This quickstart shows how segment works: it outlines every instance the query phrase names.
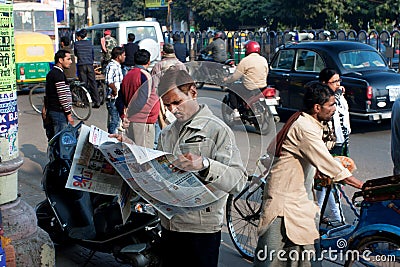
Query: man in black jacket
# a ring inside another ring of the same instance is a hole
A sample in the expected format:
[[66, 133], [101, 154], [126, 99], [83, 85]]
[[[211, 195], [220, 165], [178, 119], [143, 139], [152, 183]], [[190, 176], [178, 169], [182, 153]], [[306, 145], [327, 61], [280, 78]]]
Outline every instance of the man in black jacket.
[[125, 57], [126, 55], [125, 61], [123, 65], [124, 66], [123, 71], [123, 75], [125, 76], [128, 71], [135, 66], [134, 54], [139, 50], [139, 47], [137, 43], [134, 43], [135, 39], [135, 35], [133, 33], [129, 33], [128, 36], [128, 43], [123, 45], [123, 46], [125, 53]]
[[189, 55], [189, 51], [185, 44], [181, 42], [181, 38], [179, 34], [174, 34], [173, 37], [175, 54], [177, 59], [183, 63], [187, 62], [186, 61], [186, 59]]
[[95, 74], [93, 65], [94, 61], [94, 53], [93, 46], [90, 40], [86, 40], [87, 33], [86, 29], [82, 29], [76, 33], [77, 39], [78, 40], [74, 45], [74, 53], [77, 58], [77, 63], [79, 79], [82, 83], [83, 81], [91, 94], [93, 102], [93, 108], [99, 108], [101, 102], [95, 78]]

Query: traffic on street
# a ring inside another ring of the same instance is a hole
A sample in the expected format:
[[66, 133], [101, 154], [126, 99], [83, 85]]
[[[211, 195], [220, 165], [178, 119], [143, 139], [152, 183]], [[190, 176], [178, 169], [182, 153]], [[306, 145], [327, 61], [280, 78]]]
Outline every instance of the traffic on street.
[[[41, 183], [43, 168], [48, 160], [46, 154], [47, 144], [41, 118], [31, 107], [28, 100], [28, 95], [20, 94], [18, 98], [19, 118], [19, 146], [20, 152], [24, 158], [24, 163], [19, 172], [19, 191], [21, 198], [34, 207], [45, 198], [41, 188]], [[393, 167], [390, 157], [390, 124], [385, 121], [379, 124], [360, 121], [352, 121], [352, 130], [350, 148], [350, 154], [357, 166], [356, 175], [363, 180], [387, 176], [391, 175]], [[255, 171], [257, 159], [268, 144], [263, 144], [264, 149], [260, 149], [260, 135], [250, 129], [246, 130], [240, 127], [233, 127], [237, 137], [239, 149], [246, 164], [246, 169], [251, 173]], [[223, 229], [222, 242], [220, 254], [219, 266], [251, 266], [250, 262], [243, 259], [236, 250], [231, 241], [226, 226]], [[83, 264], [88, 257], [89, 251], [83, 249], [78, 246], [72, 247], [56, 246], [56, 258], [57, 266], [71, 266], [71, 264]], [[205, 86], [199, 93], [199, 98], [204, 99], [216, 114], [220, 114], [221, 102], [225, 93], [219, 88]], [[106, 110], [104, 106], [94, 111], [89, 120], [84, 124], [95, 125], [101, 129], [106, 129]], [[100, 266], [120, 266], [110, 255], [98, 253], [89, 264]], [[345, 207], [346, 219], [348, 223], [354, 219], [349, 208]], [[351, 196], [354, 190], [345, 186], [345, 191]], [[284, 123], [280, 122], [275, 125], [278, 131]]]

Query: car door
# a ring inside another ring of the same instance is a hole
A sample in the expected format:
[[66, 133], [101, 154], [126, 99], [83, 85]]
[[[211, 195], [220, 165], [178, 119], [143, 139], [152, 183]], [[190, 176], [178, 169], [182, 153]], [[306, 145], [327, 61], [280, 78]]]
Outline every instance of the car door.
[[295, 55], [295, 61], [293, 70], [290, 75], [290, 84], [288, 92], [289, 97], [290, 109], [298, 110], [302, 108], [303, 104], [303, 99], [305, 91], [304, 87], [307, 82], [318, 80], [318, 76], [320, 71], [325, 68], [325, 64], [321, 56], [316, 52], [311, 50], [305, 49], [297, 49]]
[[289, 95], [290, 75], [292, 68], [294, 60], [295, 50], [293, 49], [284, 49], [277, 52], [272, 61], [270, 65], [271, 67], [268, 76], [268, 85], [275, 87], [278, 91], [281, 98], [280, 101], [282, 107], [285, 108], [290, 106], [289, 99]]

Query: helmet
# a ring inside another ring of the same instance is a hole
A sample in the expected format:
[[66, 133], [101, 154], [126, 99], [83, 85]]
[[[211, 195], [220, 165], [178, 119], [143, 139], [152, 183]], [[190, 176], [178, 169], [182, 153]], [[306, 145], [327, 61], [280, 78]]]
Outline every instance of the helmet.
[[252, 53], [260, 53], [261, 49], [259, 43], [255, 41], [250, 41], [246, 43], [245, 47], [246, 51], [245, 54], [246, 56]]
[[214, 37], [212, 38], [216, 39], [221, 38], [223, 37], [223, 33], [220, 31], [218, 31], [214, 33]]

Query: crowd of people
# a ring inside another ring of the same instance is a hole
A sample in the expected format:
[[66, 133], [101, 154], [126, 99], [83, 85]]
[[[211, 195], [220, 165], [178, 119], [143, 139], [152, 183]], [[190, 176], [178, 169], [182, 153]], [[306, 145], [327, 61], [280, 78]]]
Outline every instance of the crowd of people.
[[[192, 172], [205, 184], [212, 183], [216, 189], [224, 192], [225, 196], [204, 209], [176, 215], [168, 219], [161, 214], [163, 266], [189, 266], [208, 267], [217, 266], [225, 206], [228, 194], [240, 193], [247, 180], [247, 174], [242, 162], [233, 132], [226, 124], [214, 115], [207, 105], [198, 104], [198, 92], [194, 81], [183, 64], [188, 56], [188, 51], [181, 45], [179, 36], [174, 36], [174, 44], [165, 44], [162, 52], [163, 58], [149, 73], [150, 52], [137, 46], [134, 34], [128, 34], [127, 43], [119, 47], [111, 36], [111, 30], [104, 31], [103, 59], [105, 79], [107, 87], [108, 133], [120, 141], [128, 141], [149, 148], [154, 148], [174, 154], [176, 158], [169, 166], [175, 170]], [[269, 250], [299, 251], [309, 250], [318, 252], [319, 228], [319, 213], [327, 204], [334, 222], [344, 223], [337, 191], [338, 184], [347, 184], [360, 189], [364, 183], [354, 177], [351, 172], [337, 161], [334, 156], [349, 156], [349, 143], [350, 125], [348, 105], [344, 97], [345, 91], [338, 73], [333, 69], [323, 69], [319, 75], [319, 80], [306, 85], [302, 111], [296, 112], [286, 123], [276, 137], [275, 159], [265, 187], [263, 209], [259, 225], [259, 237], [254, 266], [286, 266], [288, 262], [280, 262], [278, 258], [268, 259], [257, 257], [267, 246]], [[45, 104], [43, 114], [46, 135], [49, 140], [68, 124], [75, 124], [71, 112], [71, 93], [68, 86], [68, 78], [72, 78], [69, 70], [76, 55], [78, 78], [86, 83], [93, 96], [95, 109], [100, 106], [97, 90], [95, 86], [93, 63], [93, 45], [86, 38], [86, 31], [81, 29], [78, 33], [73, 52], [69, 38], [61, 38], [62, 48], [55, 55], [55, 66], [47, 75]], [[268, 62], [260, 54], [260, 45], [253, 41], [246, 45], [246, 56], [239, 64], [236, 72], [224, 81], [232, 82], [243, 76], [246, 91], [240, 94], [247, 95], [265, 88], [268, 74]], [[213, 51], [214, 61], [223, 62], [227, 57], [222, 36], [218, 32], [205, 51]], [[334, 190], [327, 190], [325, 186], [314, 182], [323, 179], [331, 181], [327, 185]], [[166, 123], [164, 119], [169, 111], [175, 119]], [[179, 251], [180, 257], [169, 257]], [[395, 168], [395, 174], [399, 172], [398, 163]], [[399, 139], [391, 139], [397, 145]], [[398, 162], [396, 152], [391, 151]], [[398, 108], [400, 101], [393, 106]], [[332, 193], [326, 198], [326, 192]]]

